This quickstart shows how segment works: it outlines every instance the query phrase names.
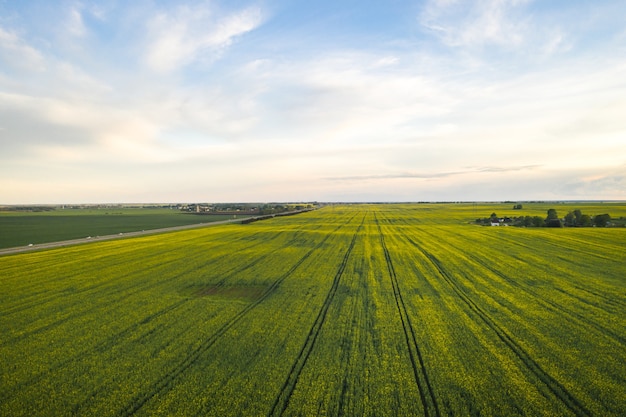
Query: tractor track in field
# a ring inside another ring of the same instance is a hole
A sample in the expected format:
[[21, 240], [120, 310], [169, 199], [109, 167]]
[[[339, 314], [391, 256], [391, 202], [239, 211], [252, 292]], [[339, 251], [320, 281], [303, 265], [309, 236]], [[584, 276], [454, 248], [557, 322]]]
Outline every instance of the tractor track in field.
[[[241, 310], [227, 321], [212, 335], [206, 339], [180, 362], [177, 367], [173, 368], [154, 384], [149, 391], [135, 397], [128, 405], [117, 413], [121, 416], [130, 416], [134, 414], [139, 410], [151, 399], [158, 394], [165, 390], [181, 375], [187, 370], [207, 351], [218, 341], [220, 337], [233, 327], [252, 310], [258, 306], [269, 297], [270, 297], [283, 281], [288, 278], [291, 274], [328, 240], [333, 234], [345, 225], [341, 224], [335, 229], [326, 235], [316, 246], [312, 248], [306, 253], [287, 271], [274, 281], [259, 298]], [[356, 216], [352, 216], [348, 223]]]
[[[9, 345], [58, 326], [69, 321], [82, 316], [85, 312], [81, 310], [67, 315], [59, 319], [18, 335], [12, 338], [8, 338], [0, 342], [0, 346]], [[251, 268], [269, 256], [269, 252], [254, 259], [252, 261], [240, 266], [235, 266], [229, 270], [221, 280], [216, 284], [221, 287], [227, 279], [241, 272]], [[122, 300], [128, 298], [145, 290], [143, 282], [139, 281], [133, 287], [126, 287], [124, 292], [121, 297], [114, 300], [108, 300], [107, 303], [118, 303]], [[191, 267], [168, 278], [172, 279], [186, 274], [197, 269], [197, 267]], [[87, 288], [79, 293], [87, 293], [108, 284], [103, 283]], [[150, 266], [149, 270], [158, 270], [171, 261], [166, 261]], [[32, 307], [31, 305], [10, 310], [7, 314], [13, 314]], [[57, 294], [52, 299], [64, 296], [64, 294]], [[292, 239], [283, 246], [288, 247]], [[96, 306], [92, 304], [91, 306], [92, 310]], [[258, 245], [254, 244], [246, 249]], [[132, 288], [134, 291], [128, 291]], [[0, 314], [1, 316], [6, 314]]]
[[[613, 331], [595, 322], [590, 321], [582, 315], [540, 295], [536, 292], [528, 288], [521, 285], [505, 275], [505, 274], [489, 266], [484, 262], [475, 258], [474, 259], [476, 262], [510, 284], [518, 289], [527, 293], [535, 298], [546, 306], [554, 310], [565, 314], [577, 320], [580, 324], [594, 329], [603, 335], [612, 338], [617, 342], [626, 345], [626, 339]], [[571, 294], [564, 292], [568, 295], [571, 296]]]
[[[176, 303], [145, 318], [141, 321], [123, 330], [106, 340], [98, 344], [91, 349], [83, 351], [74, 357], [68, 358], [52, 368], [46, 370], [32, 377], [27, 381], [11, 389], [0, 396], [0, 400], [8, 398], [20, 387], [35, 383], [41, 380], [47, 375], [81, 358], [87, 357], [95, 351], [102, 352], [118, 343], [119, 339], [131, 333], [142, 325], [144, 325], [156, 318], [172, 311], [178, 308], [189, 300], [185, 298]], [[8, 340], [3, 341], [0, 346], [13, 343], [62, 324], [82, 315], [84, 312], [77, 312], [73, 314]], [[254, 266], [263, 259], [267, 258], [270, 254], [265, 254], [244, 265], [234, 266], [226, 273], [226, 277], [221, 280], [217, 285], [223, 285], [224, 281], [238, 273], [250, 268]], [[113, 302], [117, 303], [138, 293], [144, 290], [143, 285], [139, 283], [134, 286], [135, 291], [129, 292], [127, 288], [121, 298], [117, 299]], [[171, 261], [166, 261], [151, 266], [150, 270], [156, 270], [162, 267]], [[243, 249], [248, 250], [262, 244], [266, 244], [267, 240], [249, 245]], [[303, 232], [296, 232], [296, 236], [282, 246], [287, 247]], [[5, 313], [10, 314], [29, 308], [30, 306], [17, 308]], [[176, 276], [181, 276], [197, 268], [192, 268], [183, 272], [179, 272]], [[92, 291], [100, 287], [105, 284], [90, 287], [84, 291]], [[55, 295], [53, 298], [64, 295]]]
[[[42, 304], [66, 295], [59, 293], [54, 293], [41, 297], [37, 294], [28, 298], [28, 299], [19, 304], [14, 305], [10, 308], [0, 311], [0, 317], [7, 316], [36, 307], [41, 307]], [[72, 295], [76, 295], [79, 293], [86, 293], [108, 285], [108, 282], [101, 282], [101, 283], [87, 287], [85, 287], [79, 291], [73, 292]], [[162, 259], [159, 263], [144, 267], [144, 271], [153, 270], [157, 270], [165, 265], [172, 262], [170, 259]], [[267, 244], [267, 241], [260, 240], [240, 250], [249, 250], [257, 246]], [[101, 270], [101, 266], [97, 265], [86, 270], [82, 270], [81, 273], [96, 273]], [[171, 253], [171, 250], [167, 249], [154, 254], [153, 258], [159, 259], [160, 255]], [[33, 287], [41, 287], [42, 282], [38, 282], [37, 285], [33, 285]], [[233, 267], [227, 274], [232, 275], [231, 271], [238, 267]], [[258, 232], [249, 236], [255, 236], [261, 232]], [[234, 242], [241, 240], [241, 238], [231, 241]]]
[[[28, 381], [21, 384], [0, 395], [0, 400], [10, 397], [19, 387], [34, 383], [41, 380], [47, 375], [56, 370], [78, 359], [86, 357], [95, 351], [102, 352], [107, 348], [113, 347], [121, 337], [128, 335], [137, 328], [148, 323], [157, 317], [172, 311], [190, 300], [184, 297], [180, 301], [164, 309], [149, 316], [129, 327], [119, 332], [110, 338], [100, 343], [90, 350], [86, 350], [73, 357], [67, 359], [61, 362], [56, 366], [31, 377]], [[2, 341], [1, 346], [12, 344], [60, 325], [83, 315], [84, 311], [77, 311], [77, 312], [12, 338]], [[117, 304], [124, 300], [145, 290], [143, 283], [139, 281], [132, 287], [133, 291], [126, 287], [121, 296], [113, 300], [108, 300], [106, 304]], [[244, 265], [234, 267], [229, 270], [222, 282], [238, 273], [254, 266], [261, 260], [266, 258], [269, 254], [265, 254]], [[175, 275], [168, 278], [175, 278], [184, 275], [198, 268], [193, 267], [179, 272]], [[149, 270], [157, 270], [170, 261], [166, 261], [158, 264], [152, 265]], [[103, 285], [90, 287], [87, 291], [93, 290]], [[292, 240], [283, 245], [287, 248]], [[257, 243], [246, 248], [248, 249], [257, 245]], [[94, 308], [93, 304], [90, 308]]]
[[[538, 235], [538, 237], [544, 237], [544, 240], [548, 242], [552, 248], [560, 248], [565, 250], [560, 252], [567, 252], [572, 254], [576, 253], [587, 256], [591, 256], [609, 261], [615, 261], [615, 259], [610, 256], [604, 254], [605, 247], [604, 245], [586, 241], [582, 241], [571, 236], [567, 236], [566, 238], [561, 237], [561, 239], [547, 239], [554, 236], [552, 235]], [[506, 241], [516, 246], [520, 246], [525, 247], [532, 251], [536, 249], [531, 245], [519, 241], [513, 238], [514, 235], [499, 234], [497, 239]], [[584, 243], [583, 249], [579, 246], [575, 247], [571, 245], [567, 244], [568, 241], [580, 243]], [[493, 236], [488, 233], [489, 229], [486, 230], [481, 233], [486, 236]], [[539, 230], [547, 232], [547, 230], [541, 230], [542, 228]], [[572, 259], [566, 259], [571, 262]], [[577, 258], [574, 255], [573, 258]]]
[[[617, 300], [614, 298], [601, 293], [592, 291], [579, 285], [571, 284], [575, 288], [593, 295], [601, 299], [605, 304], [613, 306], [620, 310], [626, 307], [626, 303], [621, 300]], [[522, 247], [528, 250], [532, 253], [536, 249], [529, 244], [526, 244], [509, 237], [500, 236], [499, 239], [506, 241], [516, 246]], [[578, 252], [611, 261], [615, 261], [615, 259], [613, 258], [594, 253], [577, 250]], [[577, 298], [583, 303], [598, 307], [598, 305], [591, 302], [589, 300], [581, 299], [572, 294], [567, 293], [567, 295]], [[553, 246], [562, 248], [568, 250], [572, 250], [571, 246], [567, 245], [552, 243]], [[509, 255], [522, 262], [526, 262], [528, 260], [514, 254]], [[582, 241], [571, 239], [578, 242]]]
[[[494, 268], [486, 262], [480, 257], [475, 255], [466, 253], [468, 257], [481, 266], [499, 277], [510, 285], [528, 294], [541, 303], [546, 307], [565, 314], [577, 320], [580, 324], [594, 329], [603, 335], [613, 339], [617, 342], [626, 345], [626, 339], [613, 331], [595, 322], [590, 321], [582, 315], [541, 295], [537, 292], [526, 286], [522, 285], [502, 272]], [[409, 237], [405, 236], [406, 240], [414, 246], [419, 247], [419, 244]], [[579, 297], [574, 297], [587, 305], [588, 301], [584, 300]], [[447, 241], [447, 245], [460, 249], [449, 241]], [[571, 297], [571, 294], [559, 289], [556, 289]], [[429, 235], [434, 237], [434, 235], [427, 233]]]
[[428, 376], [421, 351], [418, 344], [414, 329], [403, 298], [393, 263], [385, 241], [384, 235], [376, 214], [375, 221], [379, 231], [380, 239], [393, 289], [396, 306], [400, 317], [413, 370], [415, 380], [419, 393], [425, 417], [434, 416], [439, 417], [441, 416], [436, 397]]
[[[263, 256], [256, 257], [250, 262], [243, 266], [235, 266], [231, 268], [225, 273], [223, 278], [215, 283], [214, 286], [219, 287], [223, 286], [225, 282], [236, 274], [242, 272], [255, 266], [263, 260], [267, 258], [271, 253], [266, 252]], [[280, 247], [280, 249], [290, 247], [292, 243], [296, 241], [303, 232], [302, 231], [298, 231], [294, 233], [292, 238]], [[257, 243], [255, 243], [241, 250], [249, 250], [258, 246], [263, 245], [267, 245], [267, 240], [262, 240]], [[275, 240], [275, 237], [272, 237], [271, 240]], [[277, 236], [281, 234], [278, 232]]]
[[564, 405], [578, 417], [587, 416], [592, 415], [564, 386], [546, 372], [517, 342], [468, 296], [461, 286], [457, 283], [443, 267], [440, 261], [433, 255], [420, 246], [416, 246], [430, 261], [438, 271], [440, 275], [449, 285], [464, 303], [482, 320], [515, 355], [537, 379], [541, 381], [555, 397], [559, 399]]
[[[32, 336], [46, 331], [74, 319], [81, 317], [85, 314], [85, 310], [80, 310], [71, 313], [52, 322], [40, 326], [18, 335], [11, 338], [8, 338], [0, 343], [0, 346], [10, 345]], [[144, 291], [144, 283], [139, 282], [131, 287], [125, 287], [123, 291], [116, 291], [114, 294], [118, 297], [112, 300], [102, 301], [98, 301], [90, 305], [90, 309], [98, 308], [103, 304], [109, 304], [118, 303], [125, 299], [127, 299], [143, 291]], [[89, 290], [96, 289], [102, 285], [97, 285], [99, 286], [90, 287]], [[56, 297], [61, 297], [65, 294], [61, 294]], [[15, 315], [15, 310], [10, 313]], [[150, 269], [156, 269], [156, 267]]]
[[[595, 302], [589, 299], [585, 299], [570, 292], [568, 292], [562, 289], [556, 289], [568, 296], [576, 299], [582, 303], [597, 308], [599, 308], [607, 312], [611, 312], [606, 308], [613, 308], [615, 311], [620, 312], [626, 307], [626, 302], [619, 299], [612, 298], [609, 296], [596, 291], [593, 291], [580, 285], [576, 285], [573, 281], [570, 285], [574, 288], [598, 298], [602, 302]], [[524, 262], [528, 260], [518, 255], [511, 254], [510, 256], [519, 261]]]
[[[527, 287], [521, 285], [503, 273], [495, 269], [476, 257], [471, 258], [477, 263], [493, 273], [516, 288], [527, 293], [549, 308], [567, 315], [577, 320], [580, 324], [594, 329], [604, 335], [609, 337], [622, 344], [626, 345], [626, 339], [613, 331], [595, 322], [590, 321], [582, 315], [544, 297]], [[563, 292], [570, 297], [572, 295], [564, 291]], [[580, 302], [585, 302], [581, 298]]]
[[92, 355], [96, 352], [101, 353], [109, 349], [118, 343], [119, 338], [132, 334], [135, 330], [161, 316], [172, 311], [177, 309], [183, 305], [187, 300], [183, 299], [175, 303], [155, 312], [141, 321], [134, 324], [117, 333], [113, 336], [106, 339], [99, 343], [89, 350], [85, 350], [74, 356], [69, 357], [50, 368], [20, 383], [1, 395], [0, 396], [0, 401], [5, 401], [9, 398], [17, 391], [23, 388], [37, 383], [54, 371], [64, 368], [77, 360], [80, 360]]
[[[607, 308], [611, 308], [615, 309], [614, 312], [621, 312], [626, 306], [626, 302], [596, 291], [593, 291], [580, 285], [574, 283], [569, 284], [574, 288], [598, 298], [602, 302], [595, 302], [591, 300], [582, 298], [570, 292], [561, 289], [560, 292], [568, 296], [576, 299], [584, 304], [610, 312]], [[511, 254], [510, 256], [519, 261], [523, 262], [527, 262], [527, 260], [520, 256]], [[547, 267], [543, 269], [547, 271]]]
[[[88, 295], [92, 292], [108, 286], [115, 287], [110, 281], [102, 281], [95, 284], [85, 286], [80, 289], [73, 289], [71, 293], [43, 291], [28, 297], [26, 301], [11, 306], [11, 307], [0, 312], [0, 317], [12, 315], [36, 307], [40, 307], [45, 304], [58, 298], [70, 295], [74, 296], [79, 294]], [[155, 271], [171, 262], [170, 260], [161, 260], [157, 263], [142, 267], [144, 272]], [[81, 273], [86, 273], [95, 275], [103, 268], [100, 266], [95, 266], [86, 270], [81, 270]], [[120, 275], [116, 278], [128, 277], [129, 273], [125, 271], [124, 275]], [[47, 294], [44, 296], [39, 296], [42, 294]]]
[[365, 214], [361, 222], [353, 236], [351, 242], [334, 277], [332, 285], [312, 326], [302, 347], [296, 360], [293, 364], [285, 381], [280, 391], [273, 404], [268, 416], [282, 416], [288, 406], [289, 402], [302, 371], [307, 362], [325, 320], [327, 313], [336, 293], [337, 289], [351, 253], [355, 245], [356, 240], [365, 220]]
[[[0, 342], [0, 346], [12, 344], [60, 325], [83, 315], [84, 311], [78, 311], [74, 313], [66, 316], [55, 321], [41, 326], [28, 332], [23, 333], [12, 338], [8, 338]], [[236, 264], [225, 273], [223, 278], [217, 282], [215, 286], [220, 287], [230, 278], [241, 272], [253, 267], [271, 254], [266, 252], [264, 255], [255, 258], [250, 262], [240, 266]], [[140, 292], [144, 290], [143, 283], [139, 282], [133, 287], [135, 291], [129, 292], [127, 287], [121, 298], [115, 300], [116, 303]], [[14, 314], [33, 307], [31, 304], [23, 306], [17, 306], [7, 311], [0, 313], [0, 317], [6, 315]], [[88, 293], [108, 284], [102, 282], [101, 284], [89, 287], [79, 293]], [[150, 270], [157, 270], [171, 261], [166, 261], [150, 266]], [[296, 232], [293, 238], [287, 242], [281, 247], [289, 247], [291, 243], [295, 241], [302, 232]], [[178, 277], [196, 269], [198, 269], [193, 267], [168, 278]], [[262, 241], [251, 245], [244, 249], [248, 250], [266, 242]], [[63, 294], [56, 294], [46, 298], [53, 300], [59, 297], [66, 296]], [[95, 307], [91, 304], [91, 308]]]

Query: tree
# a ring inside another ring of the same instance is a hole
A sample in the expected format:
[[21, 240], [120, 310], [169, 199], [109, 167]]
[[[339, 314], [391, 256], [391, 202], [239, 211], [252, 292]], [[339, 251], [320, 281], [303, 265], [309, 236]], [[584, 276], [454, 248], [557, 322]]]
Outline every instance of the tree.
[[564, 221], [564, 225], [569, 227], [573, 227], [577, 225], [576, 218], [575, 214], [572, 212], [570, 212], [565, 216]]
[[592, 225], [591, 217], [588, 215], [585, 214], [581, 215], [580, 221], [578, 223], [579, 226], [582, 227], [591, 227]]
[[562, 227], [562, 224], [555, 209], [549, 209], [547, 213], [547, 216], [545, 220], [545, 223], [547, 227]]
[[516, 210], [521, 210], [523, 208], [522, 204], [517, 204], [515, 205], [514, 205], [513, 209]]
[[519, 223], [525, 227], [529, 227], [533, 226], [533, 220], [531, 216], [523, 216], [525, 217], [521, 217], [521, 222]]
[[533, 218], [532, 216], [532, 225], [535, 227], [541, 227], [545, 225], [544, 219], [542, 217], [538, 216], [534, 216]]
[[595, 216], [593, 221], [595, 226], [598, 227], [606, 227], [609, 222], [610, 222], [611, 218], [609, 214], [601, 214], [603, 215], [599, 215]]
[[581, 222], [582, 216], [581, 210], [577, 209], [575, 210], [574, 211], [575, 221], [577, 226], [581, 226]]
[[553, 220], [558, 219], [558, 215], [556, 211], [557, 210], [550, 208], [547, 212], [547, 216], [546, 220]]

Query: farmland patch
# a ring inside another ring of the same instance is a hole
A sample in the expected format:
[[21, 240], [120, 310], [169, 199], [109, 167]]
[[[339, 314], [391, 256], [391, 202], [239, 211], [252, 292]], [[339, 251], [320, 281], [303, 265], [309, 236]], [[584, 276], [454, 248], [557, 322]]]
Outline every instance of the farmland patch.
[[[463, 204], [334, 206], [293, 217], [281, 217], [240, 227], [221, 226], [0, 257], [0, 416], [88, 415], [109, 416], [154, 415], [215, 415], [442, 416], [447, 415], [626, 416], [626, 314], [626, 267], [623, 262], [626, 229], [558, 229], [482, 228], [469, 224], [479, 208]], [[530, 213], [545, 209], [523, 204]], [[625, 211], [614, 205], [609, 212]]]

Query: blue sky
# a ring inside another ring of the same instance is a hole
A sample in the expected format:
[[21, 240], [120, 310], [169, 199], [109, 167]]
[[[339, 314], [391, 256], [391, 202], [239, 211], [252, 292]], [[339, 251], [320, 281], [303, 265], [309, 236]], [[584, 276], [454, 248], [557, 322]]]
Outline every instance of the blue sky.
[[280, 201], [404, 201], [626, 199], [626, 3], [622, 1], [439, 0], [423, 1], [328, 1], [306, 2], [282, 1], [19, 1], [0, 0], [0, 204], [45, 203]]

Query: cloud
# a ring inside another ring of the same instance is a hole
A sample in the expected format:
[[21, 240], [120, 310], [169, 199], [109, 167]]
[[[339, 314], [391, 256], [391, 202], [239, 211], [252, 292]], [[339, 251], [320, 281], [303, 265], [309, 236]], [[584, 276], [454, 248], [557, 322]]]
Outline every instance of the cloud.
[[[236, 200], [292, 199], [383, 200], [565, 198], [601, 188], [618, 196], [625, 172], [610, 167], [623, 164], [626, 104], [625, 64], [622, 53], [623, 27], [595, 29], [603, 48], [582, 51], [573, 34], [575, 25], [549, 24], [560, 9], [526, 1], [427, 1], [420, 18], [429, 35], [416, 40], [401, 36], [406, 18], [395, 20], [384, 41], [375, 40], [370, 27], [332, 27], [303, 13], [298, 19], [311, 21], [305, 31], [274, 9], [271, 24], [262, 24], [269, 15], [253, 5], [223, 10], [216, 1], [151, 9], [150, 1], [135, 5], [110, 4], [100, 12], [86, 2], [55, 8], [55, 20], [31, 14], [0, 28], [0, 171], [5, 179], [27, 170], [29, 177], [2, 189], [6, 200], [27, 200], [28, 180], [45, 179], [43, 186], [55, 200], [118, 199], [144, 194], [147, 200], [225, 199]], [[108, 196], [85, 193], [91, 181]], [[537, 65], [526, 65], [529, 49], [538, 54]], [[581, 17], [576, 7], [569, 7], [568, 16]], [[55, 182], [65, 194], [54, 197]], [[189, 178], [224, 180], [189, 182]], [[548, 59], [566, 50], [561, 59]], [[328, 31], [322, 36], [311, 36], [321, 30]]]
[[260, 9], [251, 7], [223, 16], [214, 11], [202, 6], [190, 7], [182, 6], [172, 12], [162, 12], [153, 17], [148, 24], [149, 43], [145, 56], [145, 62], [154, 72], [167, 73], [188, 65], [203, 58], [214, 59], [222, 50], [230, 45], [235, 38], [255, 29], [263, 22]]
[[412, 124], [447, 113], [455, 101], [454, 95], [436, 80], [411, 71], [412, 60], [402, 63], [399, 58], [393, 58], [393, 65], [380, 65], [381, 60], [389, 62], [387, 54], [349, 50], [336, 50], [302, 59], [291, 61], [282, 60], [255, 62], [248, 73], [241, 75], [247, 82], [258, 83], [262, 88], [251, 88], [259, 92], [253, 101], [263, 101], [264, 105], [257, 105], [260, 123], [279, 127], [273, 134], [290, 142], [295, 141], [317, 140], [327, 145], [331, 144], [360, 146], [388, 141], [392, 135], [399, 139], [411, 134]]
[[427, 2], [419, 18], [420, 24], [444, 43], [450, 46], [480, 46], [492, 44], [499, 45], [518, 45], [524, 42], [524, 36], [528, 29], [528, 20], [515, 12], [530, 1], [526, 0], [486, 0], [464, 1], [450, 1], [432, 0]]
[[24, 95], [0, 93], [0, 117], [7, 121], [3, 122], [4, 131], [0, 132], [0, 144], [5, 149], [10, 149], [12, 155], [24, 158], [28, 157], [62, 163], [100, 160], [131, 159], [138, 161], [170, 160], [174, 154], [161, 149], [153, 143], [158, 131], [158, 125], [154, 124], [145, 114], [128, 115], [124, 109], [101, 108], [99, 103], [93, 103], [81, 98], [51, 98], [33, 97]]
[[606, 166], [601, 169], [572, 171], [570, 170], [560, 173], [561, 180], [556, 183], [555, 193], [568, 195], [572, 198], [591, 199], [623, 199], [626, 186], [626, 164], [616, 166]]
[[45, 69], [45, 60], [43, 54], [38, 50], [30, 45], [20, 37], [17, 33], [4, 29], [0, 26], [0, 62], [9, 67], [20, 70], [37, 71], [41, 71]]
[[568, 40], [562, 30], [555, 28], [550, 31], [547, 35], [543, 46], [541, 49], [542, 54], [545, 56], [550, 56], [558, 52], [564, 52], [570, 50], [572, 47], [572, 42]]
[[521, 171], [531, 170], [539, 167], [539, 165], [528, 165], [526, 166], [502, 167], [491, 166], [481, 167], [477, 167], [463, 170], [446, 172], [432, 172], [428, 173], [424, 172], [420, 173], [410, 172], [395, 173], [379, 175], [345, 176], [343, 177], [330, 177], [325, 179], [332, 181], [359, 181], [376, 179], [374, 180], [397, 179], [435, 179], [463, 175], [481, 173], [501, 173]]
[[527, 165], [523, 166], [517, 166], [503, 167], [491, 166], [474, 168], [473, 171], [476, 172], [484, 172], [495, 173], [512, 172], [523, 171], [535, 169], [540, 167], [540, 165]]
[[67, 22], [66, 27], [69, 33], [73, 36], [80, 37], [84, 36], [87, 32], [83, 19], [81, 11], [76, 7], [72, 7], [69, 12], [69, 14]]

